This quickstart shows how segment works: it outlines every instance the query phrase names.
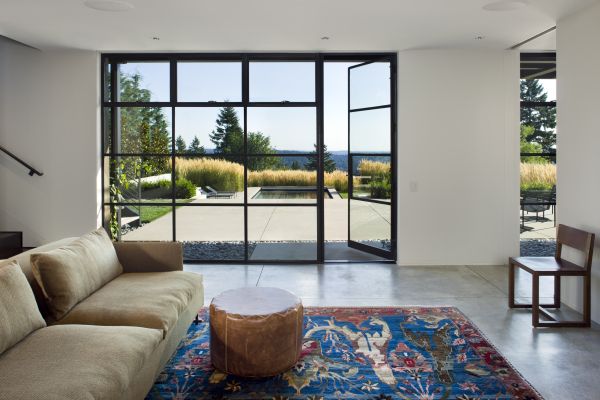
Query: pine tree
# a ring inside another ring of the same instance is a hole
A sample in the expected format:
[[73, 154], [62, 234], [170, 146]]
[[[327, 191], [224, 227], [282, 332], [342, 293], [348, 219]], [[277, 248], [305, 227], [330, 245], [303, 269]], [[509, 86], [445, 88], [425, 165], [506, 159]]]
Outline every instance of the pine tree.
[[293, 170], [298, 170], [302, 169], [301, 165], [300, 164], [297, 160], [294, 160], [291, 164], [290, 168]]
[[[331, 153], [327, 151], [327, 147], [328, 146], [324, 145], [324, 161], [323, 163], [325, 172], [332, 172], [336, 169], [336, 165]], [[305, 169], [311, 171], [316, 171], [318, 168], [318, 159], [317, 146], [315, 143], [314, 147], [315, 149], [308, 158], [308, 160], [305, 165]]]
[[194, 136], [194, 138], [190, 144], [188, 149], [188, 153], [190, 154], [199, 155], [204, 155], [205, 151], [204, 147], [200, 145], [200, 142], [197, 136]]
[[[534, 142], [540, 144], [544, 152], [548, 152], [552, 151], [556, 143], [556, 137], [555, 133], [556, 123], [556, 106], [542, 106], [538, 107], [521, 107], [521, 125], [533, 127], [533, 132], [524, 139], [528, 142]], [[532, 102], [547, 102], [547, 93], [538, 79], [531, 80], [521, 80], [520, 88], [521, 96], [521, 101]]]
[[[231, 154], [244, 154], [244, 135], [236, 112], [233, 107], [225, 107], [220, 110], [216, 123], [216, 127], [210, 135], [210, 140], [215, 146], [215, 153], [224, 155]], [[243, 156], [239, 159], [243, 162]]]
[[[236, 162], [242, 164], [244, 161], [244, 135], [236, 112], [233, 107], [225, 107], [220, 110], [216, 123], [216, 127], [210, 135], [210, 139], [215, 146], [215, 154], [224, 155], [228, 161]], [[276, 154], [276, 151], [271, 146], [270, 138], [261, 132], [249, 132], [247, 146], [248, 154]], [[276, 169], [281, 168], [283, 164], [279, 158], [275, 157], [250, 157], [247, 165], [249, 170], [255, 171], [267, 169]]]
[[185, 141], [181, 135], [179, 135], [176, 139], [176, 144], [175, 142], [176, 148], [176, 153], [178, 154], [182, 154], [186, 153], [187, 147]]

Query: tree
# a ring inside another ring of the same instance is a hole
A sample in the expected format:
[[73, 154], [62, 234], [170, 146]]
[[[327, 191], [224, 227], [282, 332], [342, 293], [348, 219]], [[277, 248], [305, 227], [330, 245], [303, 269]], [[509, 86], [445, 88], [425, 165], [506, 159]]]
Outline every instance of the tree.
[[[224, 156], [229, 161], [236, 162], [242, 164], [244, 161], [244, 134], [239, 122], [237, 114], [233, 107], [225, 107], [220, 110], [216, 123], [216, 127], [210, 135], [210, 140], [215, 146], [215, 153]], [[276, 154], [276, 151], [271, 146], [269, 137], [260, 132], [248, 132], [247, 145], [248, 154]], [[281, 159], [274, 157], [249, 157], [248, 162], [248, 168], [254, 171], [281, 168], [282, 164]]]
[[[520, 153], [540, 153], [543, 151], [542, 147], [539, 143], [533, 142], [528, 142], [527, 137], [531, 136], [535, 130], [534, 127], [529, 126], [525, 125], [521, 125], [520, 134]], [[545, 158], [537, 156], [521, 156], [521, 162], [528, 163], [545, 163], [549, 162]]]
[[176, 153], [179, 154], [185, 154], [187, 149], [187, 145], [185, 142], [185, 141], [181, 135], [179, 135], [176, 140], [176, 144], [175, 142], [176, 148]]
[[200, 155], [204, 155], [205, 151], [204, 147], [200, 145], [200, 142], [197, 136], [194, 136], [194, 138], [190, 144], [188, 149], [188, 153], [191, 154]]
[[[210, 135], [210, 140], [215, 146], [215, 153], [225, 155], [231, 154], [242, 155], [244, 154], [244, 134], [239, 122], [239, 119], [235, 110], [233, 107], [225, 107], [220, 110], [216, 123], [216, 127]], [[243, 162], [243, 157], [236, 157], [235, 162]]]
[[[540, 144], [544, 152], [549, 152], [553, 150], [556, 143], [556, 137], [555, 133], [556, 123], [556, 106], [541, 106], [537, 107], [521, 107], [521, 124], [528, 126], [533, 127], [533, 130], [526, 139], [527, 142], [534, 142]], [[522, 101], [531, 102], [547, 102], [547, 93], [537, 78], [532, 80], [521, 80], [520, 89]]]
[[[122, 153], [143, 153], [170, 154], [171, 135], [168, 130], [168, 125], [165, 115], [160, 107], [120, 107], [119, 112], [120, 133], [118, 142], [114, 143], [114, 151]], [[169, 172], [170, 166], [168, 157], [149, 157], [142, 159], [135, 157], [124, 157], [119, 172], [129, 179], [137, 178], [142, 171], [144, 175], [157, 175]], [[120, 77], [120, 101], [137, 102], [151, 101], [151, 92], [141, 87], [141, 76], [137, 74], [129, 75], [123, 73]]]
[[[327, 147], [328, 146], [324, 145], [324, 161], [323, 163], [325, 172], [332, 172], [336, 169], [336, 165], [331, 153], [327, 151]], [[308, 160], [305, 165], [305, 169], [312, 171], [316, 171], [318, 168], [318, 159], [317, 144], [314, 145], [315, 150], [308, 156]]]
[[281, 157], [273, 157], [268, 155], [273, 154], [273, 155], [277, 154], [276, 150], [271, 147], [270, 138], [261, 132], [250, 132], [248, 135], [248, 154], [256, 154], [267, 155], [267, 156], [253, 157], [249, 157], [248, 162], [248, 170], [257, 171], [268, 169], [279, 169], [283, 168], [283, 163]]
[[298, 170], [302, 169], [302, 167], [298, 161], [296, 160], [294, 160], [291, 164], [290, 168], [293, 170]]

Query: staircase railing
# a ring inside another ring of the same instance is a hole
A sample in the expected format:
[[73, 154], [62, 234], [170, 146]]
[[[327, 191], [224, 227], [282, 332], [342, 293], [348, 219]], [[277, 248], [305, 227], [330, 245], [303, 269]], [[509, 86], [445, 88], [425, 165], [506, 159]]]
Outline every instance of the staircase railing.
[[29, 175], [31, 176], [36, 175], [41, 176], [44, 174], [27, 163], [11, 152], [2, 146], [0, 146], [0, 150], [21, 164], [28, 169], [29, 169]]

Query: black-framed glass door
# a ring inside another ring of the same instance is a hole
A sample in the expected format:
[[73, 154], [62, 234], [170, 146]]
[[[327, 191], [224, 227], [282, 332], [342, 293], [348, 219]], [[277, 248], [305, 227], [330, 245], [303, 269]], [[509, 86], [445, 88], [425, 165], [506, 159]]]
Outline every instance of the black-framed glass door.
[[[162, 240], [183, 242], [185, 262], [265, 262], [310, 263], [324, 261], [324, 203], [336, 192], [325, 184], [323, 137], [323, 64], [326, 59], [367, 59], [367, 55], [303, 53], [283, 54], [102, 54], [102, 141], [103, 215], [104, 225], [116, 240]], [[387, 259], [395, 259], [395, 239], [392, 231], [390, 238], [392, 250], [385, 252]], [[388, 65], [395, 62], [395, 54], [386, 54]], [[360, 164], [360, 154], [353, 152], [351, 158]], [[356, 186], [352, 198], [361, 197]], [[393, 210], [390, 223], [395, 224]]]
[[348, 161], [349, 183], [348, 210], [348, 243], [349, 247], [389, 259], [393, 259], [395, 252], [395, 212], [393, 205], [395, 198], [395, 162], [394, 133], [395, 116], [393, 110], [393, 96], [394, 92], [391, 63], [387, 60], [373, 60], [348, 67]]

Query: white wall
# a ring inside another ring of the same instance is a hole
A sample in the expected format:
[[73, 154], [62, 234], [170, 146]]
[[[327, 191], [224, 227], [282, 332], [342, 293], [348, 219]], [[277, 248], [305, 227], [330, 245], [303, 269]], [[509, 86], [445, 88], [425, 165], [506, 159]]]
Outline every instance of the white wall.
[[[504, 264], [508, 256], [518, 253], [518, 53], [503, 51], [429, 50], [399, 52], [399, 230], [399, 264]], [[76, 51], [43, 53], [9, 44], [0, 44], [0, 142], [44, 172], [44, 177], [28, 177], [27, 171], [4, 157], [0, 158], [0, 178], [3, 190], [0, 194], [0, 229], [24, 230], [26, 245], [36, 245], [66, 236], [80, 234], [98, 225], [99, 213], [99, 60], [96, 52]], [[410, 191], [410, 182], [417, 182], [417, 192]]]
[[7, 41], [0, 41], [0, 143], [44, 173], [42, 177], [29, 177], [27, 169], [0, 153], [0, 230], [18, 230], [24, 232], [25, 246], [34, 246], [63, 237], [81, 234], [96, 227], [98, 215], [99, 143], [98, 127], [99, 105], [99, 58], [97, 53], [85, 51], [57, 51], [45, 53], [19, 46]]
[[[557, 147], [558, 156], [557, 165], [557, 218], [560, 223], [580, 228], [595, 233], [597, 238], [592, 273], [592, 319], [600, 323], [600, 121], [599, 117], [600, 103], [600, 4], [559, 21], [557, 27], [557, 99], [559, 103], [557, 119], [559, 129]], [[574, 278], [566, 278], [562, 288], [563, 302], [581, 311], [582, 282]]]
[[398, 84], [399, 188], [398, 263], [402, 265], [506, 264], [508, 256], [519, 255], [519, 169], [519, 57], [517, 52], [499, 51], [426, 50], [399, 52]]

